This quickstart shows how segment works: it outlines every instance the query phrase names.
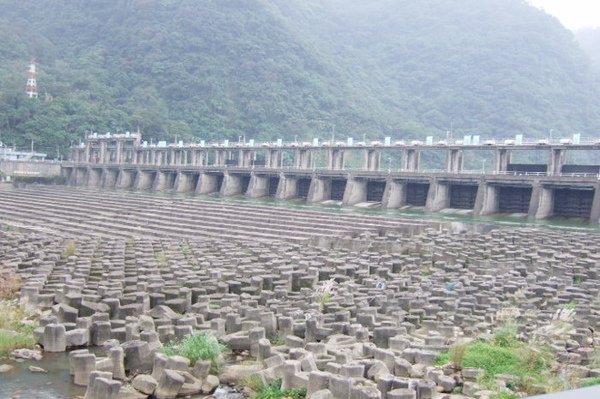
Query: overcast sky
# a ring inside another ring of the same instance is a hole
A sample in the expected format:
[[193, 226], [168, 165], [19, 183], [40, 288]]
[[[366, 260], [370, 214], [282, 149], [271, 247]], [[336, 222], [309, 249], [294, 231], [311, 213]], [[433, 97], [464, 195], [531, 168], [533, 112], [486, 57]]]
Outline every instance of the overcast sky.
[[555, 16], [561, 21], [563, 25], [569, 29], [574, 30], [585, 27], [600, 27], [600, 0], [527, 0], [532, 4], [543, 9], [548, 13]]

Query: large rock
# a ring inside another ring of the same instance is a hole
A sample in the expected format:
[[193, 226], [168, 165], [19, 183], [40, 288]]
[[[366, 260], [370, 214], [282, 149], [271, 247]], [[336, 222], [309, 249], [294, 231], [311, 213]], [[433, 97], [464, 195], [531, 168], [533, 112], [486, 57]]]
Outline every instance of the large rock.
[[180, 390], [185, 382], [185, 378], [175, 370], [166, 369], [162, 371], [160, 379], [157, 387], [155, 391], [155, 395], [156, 399], [172, 399], [176, 398]]
[[44, 328], [42, 339], [42, 343], [45, 352], [64, 352], [67, 346], [66, 333], [66, 329], [64, 325], [60, 324], [47, 324]]
[[213, 375], [208, 375], [202, 384], [202, 393], [205, 394], [211, 394], [216, 390], [220, 383], [219, 378]]
[[158, 383], [152, 376], [145, 374], [138, 374], [132, 381], [132, 386], [137, 390], [147, 395], [152, 395], [157, 387]]

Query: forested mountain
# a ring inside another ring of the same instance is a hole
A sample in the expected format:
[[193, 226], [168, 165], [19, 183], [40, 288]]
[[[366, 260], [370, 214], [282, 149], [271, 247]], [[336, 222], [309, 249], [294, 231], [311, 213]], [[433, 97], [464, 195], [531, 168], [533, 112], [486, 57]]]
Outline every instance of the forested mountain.
[[[36, 147], [54, 154], [57, 147], [64, 151], [71, 141], [78, 141], [84, 131], [141, 130], [148, 139], [238, 139], [240, 135], [256, 139], [329, 137], [334, 128], [336, 136], [403, 137], [444, 136], [452, 125], [455, 135], [471, 134], [508, 137], [520, 132], [530, 136], [545, 136], [549, 129], [566, 136], [578, 131], [588, 137], [600, 129], [600, 105], [598, 76], [570, 33], [553, 18], [519, 0], [74, 0], [0, 0], [0, 141], [22, 147], [35, 139]], [[40, 100], [24, 98], [25, 70], [31, 57], [38, 59]]]

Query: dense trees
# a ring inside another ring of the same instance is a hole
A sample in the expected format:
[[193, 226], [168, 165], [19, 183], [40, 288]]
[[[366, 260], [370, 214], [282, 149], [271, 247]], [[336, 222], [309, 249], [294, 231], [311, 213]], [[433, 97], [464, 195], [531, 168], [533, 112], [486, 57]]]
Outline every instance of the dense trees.
[[[515, 134], [544, 135], [550, 130], [565, 135], [577, 132], [592, 136], [600, 124], [600, 99], [594, 94], [598, 87], [597, 79], [571, 34], [550, 17], [519, 0], [374, 0], [370, 1], [350, 0], [111, 0], [0, 0], [0, 141], [25, 147], [34, 139], [37, 148], [54, 154], [80, 139], [84, 131], [142, 130], [146, 137], [155, 139], [212, 140], [244, 136], [258, 139], [328, 137], [334, 128], [338, 136], [370, 137], [443, 135], [452, 125], [456, 135], [511, 136]], [[32, 55], [39, 59], [41, 99], [32, 102], [23, 96], [26, 64]]]

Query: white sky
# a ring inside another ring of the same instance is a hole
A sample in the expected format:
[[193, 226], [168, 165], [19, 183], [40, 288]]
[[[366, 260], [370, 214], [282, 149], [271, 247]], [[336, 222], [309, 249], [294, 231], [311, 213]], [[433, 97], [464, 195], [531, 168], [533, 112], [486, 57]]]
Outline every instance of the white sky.
[[600, 0], [527, 0], [533, 5], [544, 10], [548, 13], [558, 18], [566, 28], [573, 30], [585, 27], [600, 27]]

